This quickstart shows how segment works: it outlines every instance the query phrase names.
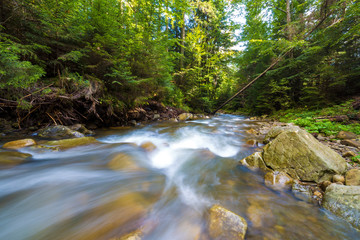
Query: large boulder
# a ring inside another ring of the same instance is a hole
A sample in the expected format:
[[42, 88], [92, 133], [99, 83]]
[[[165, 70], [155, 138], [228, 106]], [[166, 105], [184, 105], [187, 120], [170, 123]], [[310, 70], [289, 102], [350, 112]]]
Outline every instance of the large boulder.
[[57, 126], [50, 126], [39, 130], [38, 132], [38, 136], [43, 138], [54, 139], [74, 138], [84, 137], [85, 135], [68, 127], [60, 125], [55, 125]]
[[214, 205], [209, 211], [208, 228], [209, 234], [212, 239], [216, 239], [239, 240], [244, 239], [247, 228], [247, 223], [245, 219], [234, 213], [218, 205]]
[[293, 131], [300, 131], [301, 129], [300, 127], [292, 125], [287, 125], [289, 126], [276, 126], [270, 129], [266, 135], [263, 142], [266, 143], [268, 143], [274, 139], [279, 135], [284, 132]]
[[360, 230], [360, 186], [347, 186], [335, 184], [331, 184], [326, 190], [323, 201], [323, 207], [328, 210], [352, 224], [356, 228]]
[[35, 140], [31, 139], [21, 139], [19, 140], [11, 141], [4, 144], [2, 147], [6, 149], [19, 149], [24, 147], [36, 145], [36, 144]]
[[292, 128], [281, 132], [274, 140], [265, 146], [263, 156], [263, 160], [267, 166], [274, 170], [286, 172], [288, 174], [293, 178], [306, 181], [320, 182], [324, 180], [331, 180], [332, 175], [345, 173], [346, 167], [346, 161], [337, 153], [319, 142], [310, 134], [304, 130], [296, 128]]

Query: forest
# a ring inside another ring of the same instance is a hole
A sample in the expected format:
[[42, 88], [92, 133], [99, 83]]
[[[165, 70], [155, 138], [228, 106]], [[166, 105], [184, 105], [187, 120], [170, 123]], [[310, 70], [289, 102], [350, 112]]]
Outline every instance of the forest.
[[342, 0], [309, 1], [303, 0], [264, 1], [260, 0], [103, 0], [2, 0], [0, 7], [0, 117], [16, 119], [20, 127], [47, 122], [57, 119], [66, 124], [100, 119], [106, 124], [111, 124], [108, 119], [120, 119], [128, 110], [154, 102], [193, 112], [210, 112], [270, 66], [277, 63], [250, 87], [225, 107], [225, 111], [259, 115], [294, 108], [304, 108], [315, 109], [341, 102], [360, 94], [360, 1]]

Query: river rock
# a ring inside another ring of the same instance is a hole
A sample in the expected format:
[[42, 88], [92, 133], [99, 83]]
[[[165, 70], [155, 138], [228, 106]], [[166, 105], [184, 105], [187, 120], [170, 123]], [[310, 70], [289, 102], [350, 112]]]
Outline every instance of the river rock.
[[5, 143], [2, 147], [6, 149], [19, 149], [24, 147], [36, 145], [36, 141], [32, 139], [20, 139], [22, 140], [17, 140]]
[[251, 128], [252, 129], [246, 130], [246, 133], [253, 135], [256, 135], [257, 133], [257, 131]]
[[129, 155], [125, 153], [118, 153], [109, 161], [108, 166], [109, 168], [113, 170], [117, 170], [136, 171], [140, 171], [145, 170], [142, 168], [137, 164], [136, 163], [132, 156]]
[[320, 182], [324, 180], [331, 180], [332, 175], [345, 173], [346, 167], [346, 161], [339, 154], [317, 141], [312, 135], [305, 131], [298, 128], [291, 128], [281, 132], [274, 140], [265, 146], [263, 155], [263, 159], [266, 165], [274, 170], [282, 171], [288, 174], [292, 177], [304, 181], [309, 181]]
[[179, 121], [183, 121], [190, 120], [193, 118], [193, 114], [189, 113], [183, 113], [178, 116]]
[[48, 141], [42, 144], [43, 145], [52, 147], [56, 147], [60, 149], [60, 150], [64, 150], [76, 147], [88, 145], [93, 144], [100, 144], [99, 140], [98, 142], [94, 137], [83, 137], [79, 138], [65, 139], [53, 141]]
[[356, 155], [357, 154], [352, 151], [345, 151], [347, 152], [343, 153], [343, 157], [355, 157]]
[[32, 156], [31, 154], [16, 152], [0, 152], [0, 167], [2, 166], [6, 167], [13, 166], [20, 164], [26, 161], [26, 159]]
[[344, 176], [336, 174], [335, 176], [334, 174], [332, 179], [334, 183], [339, 182], [344, 183], [345, 181], [345, 180]]
[[324, 191], [326, 191], [327, 187], [331, 185], [332, 183], [329, 181], [321, 181], [323, 182], [319, 183], [319, 187]]
[[360, 148], [360, 142], [356, 140], [346, 139], [344, 140], [343, 141], [342, 139], [341, 144], [348, 146], [359, 148]]
[[247, 227], [247, 223], [245, 219], [219, 205], [215, 205], [211, 207], [209, 212], [208, 225], [208, 231], [211, 238], [215, 239], [239, 240], [244, 239], [246, 233]]
[[119, 238], [113, 238], [109, 240], [141, 240], [143, 235], [142, 231], [139, 229], [135, 231], [134, 231]]
[[345, 176], [345, 184], [351, 186], [360, 186], [360, 170], [358, 169], [352, 169], [348, 171]]
[[262, 157], [262, 153], [260, 152], [256, 152], [251, 155], [241, 160], [240, 159], [240, 164], [241, 164], [250, 168], [259, 168], [263, 170], [267, 170], [268, 169], [266, 166]]
[[[295, 196], [300, 199], [306, 201], [310, 202], [312, 197], [312, 193], [311, 186], [309, 185], [303, 184], [299, 181], [298, 180], [293, 182], [292, 189], [291, 189]], [[330, 184], [332, 183], [328, 181]]]
[[55, 139], [74, 138], [80, 138], [85, 136], [84, 134], [73, 130], [68, 127], [60, 125], [55, 125], [57, 126], [52, 126], [41, 129], [38, 132], [38, 136], [44, 138]]
[[156, 145], [149, 141], [143, 143], [139, 146], [142, 148], [147, 152], [151, 152], [155, 150], [156, 150], [157, 146], [156, 148]]
[[335, 184], [331, 184], [326, 190], [323, 201], [323, 207], [328, 210], [352, 224], [356, 228], [360, 230], [360, 186], [347, 186]]
[[72, 130], [77, 131], [84, 134], [85, 135], [93, 135], [94, 133], [94, 132], [88, 129], [82, 124], [75, 124], [71, 126], [68, 127]]
[[275, 171], [269, 171], [269, 172], [265, 174], [264, 179], [265, 185], [269, 186], [277, 190], [280, 190], [291, 186], [293, 182], [293, 179], [287, 174], [283, 172]]
[[248, 145], [252, 147], [256, 147], [258, 144], [256, 140], [252, 139], [246, 141], [246, 145]]
[[297, 126], [290, 125], [288, 126], [284, 126], [286, 127], [281, 126], [277, 126], [270, 129], [266, 135], [263, 142], [266, 144], [267, 143], [268, 143], [274, 139], [279, 135], [284, 132], [291, 131], [296, 132], [301, 130], [301, 128]]
[[[81, 238], [75, 238], [78, 239], [109, 239], [109, 234], [114, 234], [119, 229], [136, 229], [140, 228], [139, 224], [147, 215], [158, 198], [148, 193], [135, 192], [127, 193], [126, 191], [116, 195], [116, 192], [112, 192], [112, 196], [105, 195], [97, 201], [97, 205], [88, 217], [89, 218], [88, 223], [89, 227], [81, 233]], [[95, 218], [100, 224], [92, 224]]]
[[271, 210], [268, 206], [268, 202], [264, 201], [260, 201], [253, 199], [254, 200], [250, 201], [250, 206], [246, 209], [246, 214], [251, 223], [251, 227], [258, 228], [268, 227], [273, 225], [275, 218]]
[[337, 134], [336, 138], [341, 139], [356, 139], [357, 137], [357, 135], [355, 133], [343, 131], [341, 131]]

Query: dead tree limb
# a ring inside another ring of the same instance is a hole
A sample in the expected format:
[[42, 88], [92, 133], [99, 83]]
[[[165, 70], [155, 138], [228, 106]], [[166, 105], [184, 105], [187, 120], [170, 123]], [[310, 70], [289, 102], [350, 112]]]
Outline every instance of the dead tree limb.
[[[222, 104], [214, 111], [211, 114], [213, 115], [227, 104], [244, 91], [248, 88], [255, 82], [264, 75], [275, 66], [287, 55], [296, 47], [291, 47], [291, 48], [281, 55], [266, 69], [260, 74], [252, 80], [244, 87], [237, 92], [231, 97]], [[331, 13], [330, 11], [329, 13], [324, 16], [308, 33], [304, 35], [303, 39], [305, 39], [317, 29], [325, 20]]]

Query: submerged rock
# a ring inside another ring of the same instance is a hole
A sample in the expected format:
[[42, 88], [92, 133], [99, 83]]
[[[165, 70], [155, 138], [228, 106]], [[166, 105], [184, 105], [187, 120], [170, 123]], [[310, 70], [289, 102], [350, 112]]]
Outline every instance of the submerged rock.
[[283, 172], [275, 171], [269, 171], [264, 177], [264, 179], [265, 185], [269, 186], [277, 190], [280, 190], [284, 188], [290, 188], [293, 182], [293, 179], [287, 174]]
[[143, 235], [142, 231], [139, 229], [135, 231], [134, 231], [119, 238], [113, 238], [109, 240], [141, 240]]
[[295, 179], [299, 179], [305, 181], [309, 181], [320, 182], [324, 180], [331, 180], [332, 175], [345, 173], [346, 167], [346, 161], [341, 156], [331, 149], [317, 141], [312, 135], [305, 131], [297, 128], [292, 128], [281, 132], [272, 142], [270, 142], [264, 149], [263, 158], [266, 165], [275, 170], [281, 171], [285, 172]]
[[[312, 197], [312, 192], [311, 187], [312, 186], [303, 184], [299, 181], [294, 181], [291, 189], [295, 196], [300, 199], [306, 201], [310, 202]], [[330, 183], [331, 185], [331, 182]]]
[[97, 144], [101, 143], [98, 141], [93, 137], [80, 137], [82, 138], [62, 139], [64, 140], [48, 141], [46, 142], [42, 145], [53, 147], [57, 147], [61, 150], [65, 150], [71, 148], [88, 145], [93, 144]]
[[209, 234], [212, 239], [220, 239], [235, 240], [244, 239], [246, 233], [247, 227], [247, 223], [245, 219], [234, 213], [218, 205], [213, 205], [209, 211], [208, 228]]
[[139, 146], [142, 148], [147, 152], [151, 152], [155, 150], [156, 150], [157, 146], [156, 148], [156, 145], [149, 141], [143, 143]]
[[0, 152], [0, 168], [1, 166], [5, 167], [9, 167], [17, 165], [22, 163], [26, 161], [26, 159], [32, 156], [31, 154], [22, 153], [18, 152]]
[[5, 143], [2, 147], [6, 149], [19, 149], [24, 147], [36, 145], [36, 141], [32, 139], [20, 139], [22, 140], [17, 140]]
[[109, 168], [113, 170], [121, 170], [134, 171], [138, 171], [145, 170], [137, 164], [136, 163], [132, 156], [129, 155], [125, 153], [118, 153], [109, 161], [108, 166]]
[[55, 125], [57, 126], [52, 126], [41, 129], [38, 132], [38, 136], [44, 138], [55, 139], [72, 138], [77, 137], [75, 138], [80, 138], [85, 136], [84, 134], [77, 131], [73, 130], [68, 127], [61, 125]]
[[326, 190], [323, 201], [323, 207], [328, 210], [352, 224], [356, 228], [360, 230], [360, 186], [347, 186], [335, 184], [331, 184]]
[[345, 184], [351, 186], [360, 186], [360, 170], [358, 169], [352, 169], [348, 171], [345, 176]]

